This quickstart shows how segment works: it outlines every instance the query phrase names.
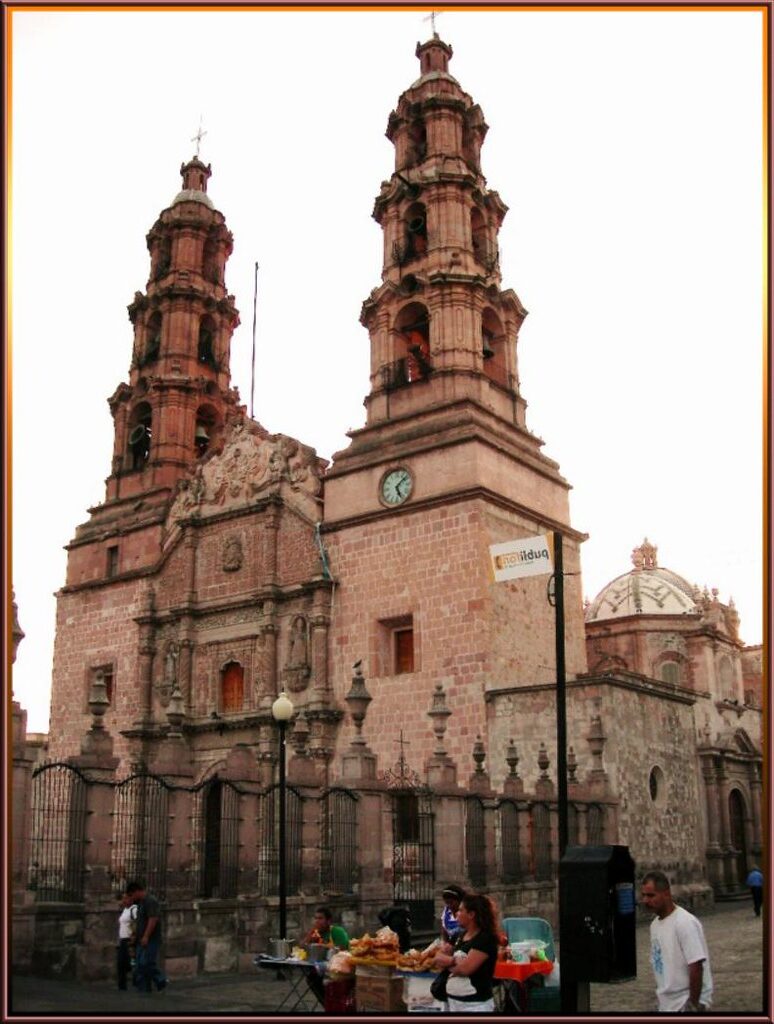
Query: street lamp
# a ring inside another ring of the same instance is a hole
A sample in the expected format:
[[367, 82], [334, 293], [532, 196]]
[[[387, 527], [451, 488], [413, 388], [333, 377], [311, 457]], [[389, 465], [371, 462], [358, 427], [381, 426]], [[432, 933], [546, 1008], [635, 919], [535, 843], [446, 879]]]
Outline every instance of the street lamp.
[[294, 705], [283, 690], [272, 705], [271, 713], [279, 728], [279, 833], [278, 838], [279, 880], [279, 914], [280, 936], [283, 940], [287, 938], [286, 931], [286, 838], [285, 834], [286, 818], [286, 734], [287, 724], [294, 712]]

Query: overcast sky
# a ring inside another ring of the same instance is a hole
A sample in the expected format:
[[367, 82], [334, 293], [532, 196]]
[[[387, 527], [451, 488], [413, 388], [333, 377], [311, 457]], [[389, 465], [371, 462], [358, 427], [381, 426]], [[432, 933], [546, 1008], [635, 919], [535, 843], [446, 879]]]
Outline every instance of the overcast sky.
[[[381, 280], [381, 232], [370, 216], [379, 186], [393, 172], [393, 148], [384, 135], [389, 111], [418, 74], [415, 45], [431, 36], [425, 12], [89, 11], [13, 13], [11, 194], [13, 507], [13, 582], [25, 639], [19, 648], [13, 688], [33, 732], [47, 729], [56, 591], [65, 581], [66, 545], [91, 506], [102, 501], [112, 453], [112, 423], [106, 399], [128, 375], [133, 335], [125, 307], [148, 280], [146, 233], [180, 188], [179, 165], [193, 155], [200, 116], [205, 130], [200, 156], [213, 167], [208, 192], [236, 239], [225, 279], [243, 318], [232, 342], [232, 379], [249, 406], [254, 263], [259, 262], [255, 415], [270, 431], [289, 433], [327, 457], [347, 444], [346, 430], [363, 425], [369, 361], [367, 333], [358, 321], [361, 302]], [[512, 287], [530, 312], [519, 335], [519, 370], [529, 425], [571, 484], [572, 526], [590, 535], [583, 548], [583, 592], [592, 599], [609, 580], [631, 569], [630, 552], [646, 536], [658, 546], [659, 563], [736, 601], [746, 642], [760, 643], [762, 628], [763, 189], [761, 11], [587, 11], [450, 11], [437, 17], [437, 32], [455, 49], [449, 70], [483, 110], [490, 129], [482, 150], [482, 171], [510, 209], [501, 233], [503, 288]]]

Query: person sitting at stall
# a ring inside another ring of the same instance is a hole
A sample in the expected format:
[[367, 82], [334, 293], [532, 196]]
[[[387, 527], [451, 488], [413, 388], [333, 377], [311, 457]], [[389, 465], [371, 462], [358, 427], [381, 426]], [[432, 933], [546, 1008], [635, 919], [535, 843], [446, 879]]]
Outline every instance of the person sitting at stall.
[[302, 939], [303, 944], [321, 943], [331, 945], [343, 950], [349, 950], [349, 937], [345, 929], [340, 925], [333, 923], [333, 913], [330, 907], [324, 906], [318, 906], [315, 910], [312, 926]]

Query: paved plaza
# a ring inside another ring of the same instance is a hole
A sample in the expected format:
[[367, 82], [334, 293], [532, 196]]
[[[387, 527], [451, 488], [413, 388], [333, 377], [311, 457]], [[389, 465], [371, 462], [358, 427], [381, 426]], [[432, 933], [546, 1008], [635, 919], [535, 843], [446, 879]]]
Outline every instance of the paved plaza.
[[[145, 995], [132, 991], [120, 992], [108, 981], [86, 983], [19, 976], [11, 978], [7, 1020], [22, 1015], [31, 1020], [37, 1014], [48, 1017], [113, 1015], [178, 1017], [271, 1014], [280, 1005], [287, 990], [287, 983], [277, 979], [275, 972], [257, 970], [253, 974], [201, 975], [195, 978], [173, 978], [165, 992]], [[709, 948], [715, 984], [714, 1012], [719, 1013], [769, 1016], [764, 1013], [764, 937], [766, 926], [762, 918], [754, 918], [750, 901], [721, 905], [714, 912], [701, 916]], [[619, 985], [591, 985], [591, 1010], [593, 1014], [632, 1013], [645, 1016], [654, 1012], [654, 987], [649, 961], [648, 925], [643, 922], [637, 931], [638, 977]]]

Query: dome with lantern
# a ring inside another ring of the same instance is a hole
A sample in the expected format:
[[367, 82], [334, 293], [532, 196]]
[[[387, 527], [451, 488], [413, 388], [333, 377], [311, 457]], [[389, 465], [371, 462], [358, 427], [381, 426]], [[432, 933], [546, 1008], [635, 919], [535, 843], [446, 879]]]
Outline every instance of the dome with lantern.
[[642, 544], [632, 551], [633, 569], [608, 583], [585, 609], [585, 619], [587, 623], [637, 615], [702, 615], [701, 593], [682, 577], [668, 569], [657, 566], [657, 548], [645, 538]]

